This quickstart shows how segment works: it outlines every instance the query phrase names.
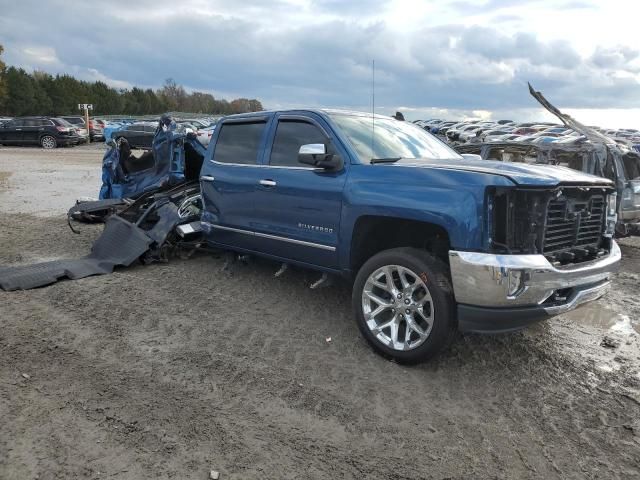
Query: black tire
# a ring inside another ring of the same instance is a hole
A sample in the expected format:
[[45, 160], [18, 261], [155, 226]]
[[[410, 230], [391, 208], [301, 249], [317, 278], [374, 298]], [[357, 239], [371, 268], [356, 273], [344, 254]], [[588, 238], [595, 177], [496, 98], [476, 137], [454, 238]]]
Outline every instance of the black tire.
[[[411, 364], [428, 360], [449, 345], [453, 339], [457, 328], [456, 311], [448, 268], [445, 264], [425, 251], [415, 248], [406, 247], [387, 250], [379, 253], [368, 260], [359, 270], [354, 283], [352, 301], [358, 326], [362, 334], [377, 352], [388, 358], [392, 358], [400, 363]], [[406, 268], [416, 277], [420, 278], [428, 289], [431, 296], [432, 312], [432, 324], [429, 336], [420, 344], [411, 350], [399, 350], [389, 347], [377, 338], [367, 324], [363, 307], [363, 292], [369, 276], [384, 266], [400, 266]]]
[[48, 135], [44, 135], [40, 140], [40, 144], [42, 148], [47, 149], [55, 149], [58, 145], [57, 146], [57, 141], [54, 136]]

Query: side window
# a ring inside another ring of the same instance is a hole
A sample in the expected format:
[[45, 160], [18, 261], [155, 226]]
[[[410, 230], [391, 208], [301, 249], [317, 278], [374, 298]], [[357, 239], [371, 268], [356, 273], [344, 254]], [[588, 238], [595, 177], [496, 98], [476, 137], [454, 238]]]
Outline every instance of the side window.
[[17, 119], [13, 121], [12, 127], [16, 127], [20, 128], [25, 126], [25, 121], [23, 120]]
[[[304, 167], [298, 161], [298, 153], [300, 146], [307, 144], [314, 144], [319, 143], [328, 144], [328, 139], [318, 127], [310, 123], [296, 120], [281, 120], [278, 124], [270, 158], [270, 165], [277, 166], [295, 166]], [[327, 148], [328, 153], [331, 153], [331, 148], [329, 144]]]
[[221, 128], [217, 142], [215, 146], [214, 161], [224, 163], [251, 164], [256, 164], [260, 143], [266, 124], [265, 122], [253, 122], [251, 123], [224, 123]]
[[40, 125], [40, 121], [37, 119], [26, 119], [28, 120], [24, 120], [24, 126], [27, 127], [35, 127]]

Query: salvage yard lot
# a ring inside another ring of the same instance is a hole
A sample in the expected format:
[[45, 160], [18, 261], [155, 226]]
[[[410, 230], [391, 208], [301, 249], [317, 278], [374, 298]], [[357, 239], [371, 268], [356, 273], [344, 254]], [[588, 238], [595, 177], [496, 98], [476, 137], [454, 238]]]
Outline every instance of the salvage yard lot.
[[[409, 368], [385, 360], [373, 353], [359, 334], [351, 313], [349, 285], [341, 283], [316, 291], [307, 288], [317, 275], [294, 269], [275, 279], [276, 264], [258, 260], [225, 268], [225, 256], [198, 255], [191, 259], [118, 270], [112, 275], [64, 282], [33, 291], [0, 293], [0, 468], [7, 478], [206, 478], [212, 468], [221, 472], [221, 479], [270, 478], [640, 478], [640, 241], [624, 239], [622, 269], [608, 298], [519, 333], [497, 336], [459, 335], [452, 348], [427, 364]], [[80, 236], [69, 231], [64, 214], [79, 196], [95, 196], [100, 185], [101, 144], [47, 152], [36, 148], [0, 148], [0, 266], [85, 255], [102, 226], [80, 225]]]

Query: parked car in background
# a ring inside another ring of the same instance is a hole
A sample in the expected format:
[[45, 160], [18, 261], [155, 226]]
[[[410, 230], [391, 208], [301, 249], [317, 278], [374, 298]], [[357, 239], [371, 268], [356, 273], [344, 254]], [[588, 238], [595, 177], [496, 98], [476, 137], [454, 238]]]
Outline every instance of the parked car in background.
[[483, 140], [487, 141], [487, 138], [509, 134], [513, 130], [508, 127], [505, 127], [501, 128], [495, 128], [483, 131], [480, 136]]
[[460, 126], [455, 126], [448, 130], [446, 134], [448, 139], [451, 141], [457, 141], [462, 133], [470, 130], [480, 128], [474, 124], [470, 124], [463, 122], [458, 125]]
[[200, 143], [205, 147], [209, 145], [212, 136], [215, 130], [216, 126], [214, 125], [215, 126], [208, 127], [197, 131], [197, 138]]
[[437, 127], [437, 129], [431, 129], [431, 133], [442, 135], [445, 135], [449, 129], [453, 128], [458, 123], [453, 121], [447, 121], [449, 122], [445, 122]]
[[530, 126], [523, 126], [516, 128], [513, 132], [514, 134], [523, 135], [530, 135], [537, 132], [538, 130]]
[[91, 141], [98, 140], [104, 140], [104, 121], [97, 119], [89, 119], [89, 133]]
[[39, 145], [43, 148], [47, 149], [51, 149], [61, 146], [73, 145], [78, 144], [81, 140], [74, 126], [63, 119], [55, 117], [20, 117], [8, 121], [0, 125], [0, 144], [5, 145]]
[[77, 130], [77, 132], [81, 139], [80, 143], [87, 143], [90, 137], [89, 134], [89, 130], [87, 126], [83, 117], [79, 116], [61, 116], [62, 119], [65, 120], [74, 126]]
[[448, 128], [449, 128], [455, 124], [457, 122], [449, 121], [444, 121], [436, 125], [431, 125], [428, 129], [431, 133], [436, 134], [445, 134]]
[[187, 123], [192, 125], [198, 129], [202, 129], [207, 128], [211, 126], [211, 123], [208, 121], [197, 119], [188, 119], [181, 121], [176, 122], [178, 123], [183, 123], [181, 122]]
[[148, 150], [152, 148], [152, 142], [156, 131], [157, 125], [155, 122], [137, 122], [132, 124], [123, 126], [124, 127], [112, 133], [112, 139], [117, 142], [119, 140], [123, 138], [127, 140], [131, 148], [135, 148]]

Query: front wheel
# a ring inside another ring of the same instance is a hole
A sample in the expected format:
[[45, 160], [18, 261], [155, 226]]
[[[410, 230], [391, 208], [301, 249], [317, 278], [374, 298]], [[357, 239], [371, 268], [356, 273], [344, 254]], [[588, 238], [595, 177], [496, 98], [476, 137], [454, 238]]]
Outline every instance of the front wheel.
[[356, 276], [352, 298], [359, 329], [376, 351], [403, 363], [415, 363], [431, 358], [450, 343], [456, 328], [455, 309], [451, 286], [446, 265], [423, 250], [412, 248], [397, 248], [378, 253], [363, 265]]
[[43, 149], [53, 149], [57, 147], [57, 142], [55, 138], [51, 136], [47, 135], [42, 137], [40, 143]]

